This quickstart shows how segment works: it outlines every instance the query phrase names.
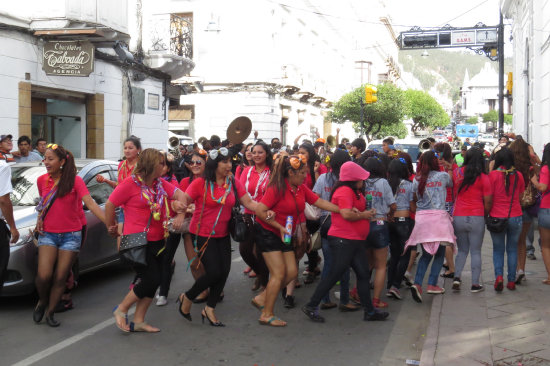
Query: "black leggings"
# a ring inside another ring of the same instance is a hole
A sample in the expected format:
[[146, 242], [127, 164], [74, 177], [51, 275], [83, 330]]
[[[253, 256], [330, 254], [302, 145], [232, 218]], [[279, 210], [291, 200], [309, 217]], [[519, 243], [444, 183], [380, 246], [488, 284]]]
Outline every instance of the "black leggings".
[[163, 257], [161, 269], [161, 279], [159, 292], [159, 296], [163, 296], [167, 297], [169, 290], [172, 277], [174, 271], [174, 267], [172, 264], [175, 254], [180, 242], [182, 235], [181, 233], [170, 233], [166, 241], [166, 246]]
[[390, 259], [388, 267], [387, 289], [394, 287], [399, 288], [408, 265], [410, 256], [410, 249], [403, 253], [406, 241], [407, 241], [410, 235], [411, 220], [405, 217], [405, 221], [397, 221], [389, 223], [390, 245]]
[[133, 288], [133, 290], [137, 297], [141, 299], [146, 297], [149, 298], [153, 298], [157, 289], [160, 284], [160, 276], [161, 266], [164, 254], [164, 251], [159, 254], [165, 244], [165, 240], [161, 240], [157, 241], [149, 241], [147, 245], [147, 252], [146, 254], [147, 266], [135, 266], [134, 269], [136, 272], [136, 282]]
[[321, 280], [310, 300], [306, 306], [316, 308], [320, 303], [322, 299], [328, 292], [341, 278], [346, 271], [351, 266], [355, 273], [357, 278], [357, 288], [361, 303], [364, 307], [366, 312], [371, 313], [374, 311], [370, 295], [370, 274], [368, 260], [366, 252], [364, 248], [364, 240], [352, 240], [340, 238], [332, 236], [328, 236], [329, 244], [333, 257], [333, 261], [329, 275]]
[[[266, 288], [269, 277], [269, 271], [262, 254], [255, 244], [254, 226], [252, 215], [245, 214], [245, 222], [248, 228], [246, 240], [239, 244], [239, 252], [244, 261], [257, 275], [262, 286]], [[256, 246], [256, 252], [254, 250]]]
[[[184, 294], [188, 299], [193, 300], [206, 289], [210, 289], [207, 301], [207, 306], [214, 308], [219, 300], [221, 292], [222, 292], [229, 274], [231, 265], [231, 245], [229, 235], [221, 238], [210, 238], [201, 260], [205, 270], [205, 274], [196, 280], [193, 286]], [[197, 236], [197, 247], [201, 248], [206, 241], [208, 237]], [[190, 265], [196, 265], [197, 257]], [[193, 234], [193, 240], [196, 238]]]

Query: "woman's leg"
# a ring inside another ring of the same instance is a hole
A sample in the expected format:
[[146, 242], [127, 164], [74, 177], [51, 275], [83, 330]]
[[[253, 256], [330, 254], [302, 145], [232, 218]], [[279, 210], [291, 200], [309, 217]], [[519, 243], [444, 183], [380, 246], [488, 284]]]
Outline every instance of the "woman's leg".
[[482, 268], [482, 256], [481, 252], [485, 230], [485, 222], [484, 217], [480, 216], [471, 217], [472, 223], [472, 227], [469, 236], [471, 259], [472, 281], [472, 285], [481, 285], [480, 279]]
[[357, 288], [360, 300], [363, 307], [366, 313], [371, 314], [375, 312], [375, 311], [370, 295], [370, 271], [368, 263], [367, 252], [359, 245], [355, 245], [355, 250], [352, 254], [351, 268], [353, 269], [357, 277]]
[[50, 292], [49, 302], [48, 309], [48, 314], [53, 314], [56, 306], [58, 302], [59, 302], [64, 291], [67, 277], [76, 258], [79, 252], [63, 250], [58, 250], [57, 260], [55, 273], [52, 284]]
[[[428, 285], [437, 286], [438, 279], [448, 247], [440, 245], [437, 251], [433, 257], [434, 258], [432, 264], [428, 281]], [[452, 252], [452, 246], [451, 249]]]
[[[260, 321], [267, 321], [274, 316], [274, 304], [281, 288], [286, 285], [285, 281], [286, 271], [285, 259], [281, 251], [275, 251], [271, 252], [266, 252], [262, 253], [270, 274], [268, 283], [266, 289], [265, 304], [260, 317]], [[286, 321], [281, 323], [286, 324]]]
[[416, 273], [414, 281], [414, 284], [419, 286], [422, 287], [423, 280], [428, 267], [432, 259], [432, 255], [425, 250], [423, 248], [422, 253], [422, 254], [418, 262]]
[[38, 266], [37, 275], [35, 281], [36, 286], [39, 297], [39, 301], [38, 304], [44, 306], [48, 305], [48, 300], [49, 298], [54, 268], [57, 259], [58, 251], [57, 247], [46, 245], [41, 245], [38, 250], [39, 253], [38, 258]]
[[444, 258], [449, 269], [445, 271], [446, 276], [447, 275], [451, 273], [454, 273], [455, 271], [454, 255], [453, 250], [451, 246], [447, 246], [445, 251], [445, 255]]
[[374, 258], [374, 267], [375, 271], [374, 286], [373, 299], [379, 299], [383, 289], [386, 275], [386, 267], [388, 252], [388, 247], [373, 250]]
[[[322, 238], [322, 250], [324, 262], [323, 268], [321, 274], [321, 282], [329, 276], [332, 266], [332, 262], [333, 258], [331, 249], [330, 247], [328, 238]], [[323, 297], [321, 301], [324, 303], [331, 303], [330, 294], [330, 288]], [[318, 289], [320, 285], [319, 283]]]
[[390, 258], [387, 271], [387, 284], [386, 288], [390, 289], [395, 279], [399, 262], [403, 249], [401, 246], [401, 242], [398, 230], [399, 223], [389, 223], [388, 231], [389, 231], [390, 244], [389, 248], [390, 252]]
[[167, 298], [173, 273], [173, 262], [175, 254], [180, 242], [181, 238], [181, 233], [170, 233], [166, 241], [166, 247], [164, 252], [163, 259], [161, 266], [161, 282], [159, 291], [159, 295]]
[[517, 256], [518, 240], [523, 227], [522, 222], [522, 216], [513, 217], [508, 220], [508, 225], [506, 233], [506, 251], [507, 255], [508, 275], [508, 282], [515, 282], [516, 278], [516, 273], [518, 257]]
[[395, 223], [394, 235], [397, 244], [393, 250], [391, 254], [393, 258], [395, 252], [396, 260], [396, 265], [393, 271], [392, 278], [391, 282], [389, 277], [390, 275], [388, 269], [388, 288], [394, 287], [399, 289], [408, 264], [410, 259], [410, 248], [404, 253], [405, 244], [409, 237], [410, 229], [410, 223], [407, 218], [407, 221]]
[[[222, 238], [218, 238], [212, 243], [210, 245], [214, 244], [215, 253], [211, 253], [216, 256], [218, 264], [216, 264], [219, 268], [219, 275], [213, 276], [214, 281], [210, 287], [210, 291], [205, 310], [207, 316], [214, 323], [218, 321], [216, 315], [214, 314], [214, 310], [222, 292], [229, 274], [231, 265], [231, 245], [229, 236]], [[210, 257], [206, 265], [206, 271], [210, 271], [211, 266]]]
[[550, 280], [550, 229], [548, 228], [544, 228], [539, 225], [539, 230], [541, 241], [541, 250], [543, 261], [544, 262], [547, 273], [547, 282], [549, 282]]
[[504, 232], [498, 233], [490, 232], [493, 244], [493, 262], [495, 278], [498, 278], [499, 276], [503, 276], [504, 262], [505, 243], [506, 233]]
[[[517, 248], [517, 271], [525, 271], [526, 259], [526, 238], [532, 223], [531, 221], [523, 222], [521, 230], [518, 237]], [[524, 217], [529, 215], [526, 213], [524, 213]]]
[[456, 237], [458, 253], [456, 257], [455, 277], [460, 278], [468, 256], [471, 247], [470, 236], [472, 228], [471, 217], [467, 216], [455, 216], [453, 221], [453, 225]]
[[[188, 233], [183, 235], [184, 247], [186, 255], [188, 261], [195, 257], [196, 254], [194, 250], [193, 239], [192, 235]], [[199, 264], [195, 259], [190, 267], [193, 278], [196, 280], [205, 274], [204, 266], [201, 261]], [[198, 296], [196, 300], [205, 300], [208, 296], [208, 289], [206, 289]], [[198, 263], [198, 267], [197, 268], [197, 263]]]

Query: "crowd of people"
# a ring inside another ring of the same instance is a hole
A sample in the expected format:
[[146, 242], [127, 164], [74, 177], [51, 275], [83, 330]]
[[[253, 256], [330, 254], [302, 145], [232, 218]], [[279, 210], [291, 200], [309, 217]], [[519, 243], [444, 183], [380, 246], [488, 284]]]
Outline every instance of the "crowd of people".
[[[535, 257], [526, 246], [535, 218], [538, 222], [541, 253], [549, 276], [542, 282], [550, 285], [550, 197], [546, 195], [550, 181], [550, 145], [545, 146], [541, 159], [521, 136], [503, 136], [492, 153], [479, 144], [464, 146], [455, 157], [449, 143], [430, 141], [430, 146], [413, 158], [390, 138], [384, 139], [381, 151], [369, 150], [364, 139], [336, 141], [332, 146], [320, 137], [313, 141], [296, 139], [294, 146], [282, 146], [280, 139], [262, 140], [255, 135], [254, 143], [234, 145], [215, 136], [169, 153], [150, 148], [142, 149], [140, 138], [131, 135], [123, 144], [124, 157], [119, 164], [117, 182], [98, 177], [98, 181], [114, 188], [103, 210], [94, 202], [76, 171], [72, 153], [60, 145], [37, 141], [34, 155], [30, 150], [30, 140], [23, 135], [18, 141], [19, 152], [11, 154], [11, 135], [0, 135], [0, 194], [2, 251], [18, 238], [9, 199], [9, 164], [13, 161], [43, 160], [47, 173], [36, 179], [40, 196], [36, 234], [38, 245], [38, 264], [36, 282], [39, 299], [32, 316], [37, 324], [45, 317], [48, 326], [60, 326], [54, 315], [86, 232], [83, 202], [105, 225], [123, 251], [135, 241], [143, 241], [142, 261], [132, 260], [135, 276], [123, 300], [112, 310], [117, 326], [122, 332], [157, 332], [161, 329], [146, 323], [147, 312], [156, 296], [156, 306], [167, 305], [177, 249], [182, 239], [187, 263], [194, 283], [177, 297], [177, 312], [188, 321], [192, 321], [192, 304], [206, 303], [200, 312], [203, 323], [224, 327], [215, 309], [222, 300], [231, 265], [231, 236], [239, 243], [238, 250], [248, 268], [243, 272], [254, 279], [252, 305], [259, 310], [259, 324], [283, 328], [287, 323], [275, 314], [275, 303], [281, 294], [286, 308], [296, 307], [296, 288], [300, 287], [299, 262], [307, 255], [303, 284], [318, 283], [310, 299], [301, 299], [303, 313], [314, 322], [325, 322], [323, 311], [336, 308], [344, 312], [363, 310], [363, 319], [370, 322], [388, 318], [389, 299], [402, 300], [408, 287], [413, 301], [422, 302], [424, 294], [443, 294], [446, 290], [438, 285], [440, 277], [451, 278], [453, 291], [462, 291], [461, 277], [468, 255], [472, 258], [470, 292], [483, 292], [481, 250], [487, 226], [493, 243], [494, 291], [514, 290], [526, 280], [526, 259]], [[332, 288], [339, 283], [338, 305], [333, 300]], [[0, 257], [0, 270], [5, 270], [6, 258], [4, 251]], [[127, 312], [135, 305], [136, 310], [131, 322]], [[423, 282], [431, 262], [426, 288]], [[508, 273], [504, 282], [504, 256]], [[245, 232], [236, 235], [238, 226]], [[416, 262], [416, 274], [410, 273]]]

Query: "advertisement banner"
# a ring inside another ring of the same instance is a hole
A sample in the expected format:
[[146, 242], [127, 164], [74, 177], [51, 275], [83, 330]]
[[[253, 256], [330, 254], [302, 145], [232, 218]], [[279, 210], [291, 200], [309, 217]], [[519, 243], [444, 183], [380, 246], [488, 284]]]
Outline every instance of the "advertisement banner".
[[90, 42], [84, 41], [49, 41], [44, 43], [43, 54], [43, 69], [47, 75], [64, 76], [88, 76], [93, 72], [94, 66], [94, 47]]

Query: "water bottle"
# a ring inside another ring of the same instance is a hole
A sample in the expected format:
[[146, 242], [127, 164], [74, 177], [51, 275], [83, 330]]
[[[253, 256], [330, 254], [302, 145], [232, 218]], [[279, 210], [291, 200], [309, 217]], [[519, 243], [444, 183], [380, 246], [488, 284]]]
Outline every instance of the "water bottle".
[[371, 194], [367, 194], [366, 197], [366, 210], [371, 210], [372, 208], [372, 196]]
[[285, 233], [284, 238], [284, 240], [283, 240], [285, 244], [290, 244], [291, 242], [291, 236], [293, 225], [293, 216], [287, 216], [285, 227], [286, 231], [291, 234], [289, 234]]

